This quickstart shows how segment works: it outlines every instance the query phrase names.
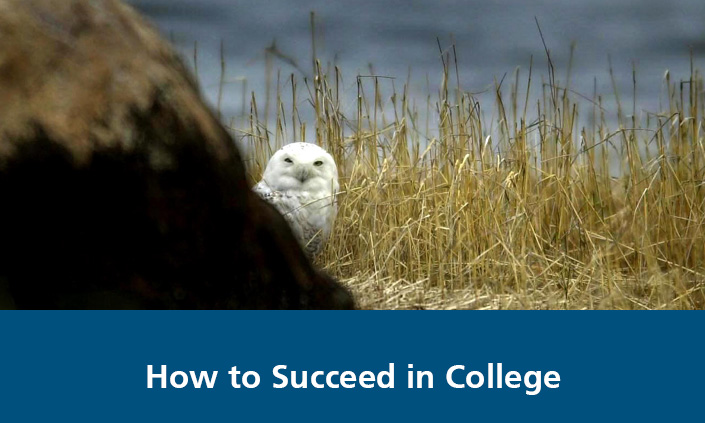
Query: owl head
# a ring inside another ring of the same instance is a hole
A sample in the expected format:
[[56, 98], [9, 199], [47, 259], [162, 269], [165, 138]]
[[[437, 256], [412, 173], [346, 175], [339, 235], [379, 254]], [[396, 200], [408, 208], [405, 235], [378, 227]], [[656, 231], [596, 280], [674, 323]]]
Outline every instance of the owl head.
[[339, 191], [338, 174], [337, 167], [331, 155], [317, 145], [303, 142], [295, 142], [285, 146], [273, 154], [267, 165], [263, 175], [263, 179], [271, 189], [279, 191], [304, 191], [322, 196], [328, 196]]

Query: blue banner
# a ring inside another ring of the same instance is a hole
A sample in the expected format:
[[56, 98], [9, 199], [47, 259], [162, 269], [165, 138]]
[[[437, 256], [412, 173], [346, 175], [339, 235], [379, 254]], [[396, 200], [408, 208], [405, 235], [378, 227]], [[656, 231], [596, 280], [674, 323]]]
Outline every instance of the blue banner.
[[356, 421], [556, 421], [702, 421], [705, 369], [703, 361], [705, 312], [347, 312], [214, 311], [210, 312], [100, 311], [40, 312], [0, 311], [0, 419], [7, 422], [60, 421], [82, 422], [127, 421]]

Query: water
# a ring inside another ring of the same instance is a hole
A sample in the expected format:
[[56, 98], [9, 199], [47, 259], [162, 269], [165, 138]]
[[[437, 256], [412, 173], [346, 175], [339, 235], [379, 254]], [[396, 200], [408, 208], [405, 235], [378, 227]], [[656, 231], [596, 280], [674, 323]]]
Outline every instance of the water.
[[[317, 19], [317, 55], [323, 61], [338, 64], [345, 78], [346, 110], [355, 115], [356, 75], [370, 75], [370, 62], [376, 75], [393, 76], [398, 91], [405, 82], [410, 68], [412, 77], [411, 94], [422, 106], [429, 91], [435, 98], [442, 70], [437, 37], [445, 50], [455, 41], [462, 88], [471, 92], [482, 92], [506, 75], [510, 81], [516, 67], [526, 78], [530, 57], [534, 58], [534, 76], [547, 75], [546, 57], [535, 19], [539, 20], [546, 44], [550, 50], [558, 78], [565, 81], [571, 43], [576, 45], [571, 87], [578, 92], [592, 98], [594, 82], [608, 104], [614, 101], [608, 62], [610, 56], [618, 87], [628, 114], [632, 109], [632, 68], [637, 72], [637, 113], [656, 112], [664, 98], [663, 82], [665, 70], [669, 70], [673, 81], [688, 79], [690, 72], [690, 51], [695, 56], [695, 66], [705, 70], [705, 0], [608, 0], [534, 1], [387, 0], [338, 1], [324, 0], [299, 1], [273, 0], [234, 1], [230, 0], [130, 0], [132, 4], [154, 21], [159, 29], [171, 39], [192, 64], [194, 42], [198, 43], [198, 76], [208, 100], [216, 106], [220, 73], [219, 43], [224, 43], [227, 68], [222, 110], [225, 119], [242, 114], [242, 97], [253, 91], [262, 104], [264, 96], [264, 51], [275, 39], [278, 51], [296, 60], [297, 68], [283, 60], [274, 62], [282, 76], [311, 74], [311, 45], [310, 12], [315, 10]], [[390, 93], [392, 80], [384, 81]], [[302, 90], [299, 99], [307, 97]]]

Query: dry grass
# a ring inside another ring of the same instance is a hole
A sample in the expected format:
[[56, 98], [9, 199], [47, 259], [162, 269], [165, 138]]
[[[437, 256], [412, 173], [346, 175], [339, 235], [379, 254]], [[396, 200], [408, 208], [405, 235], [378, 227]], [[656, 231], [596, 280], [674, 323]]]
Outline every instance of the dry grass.
[[[253, 94], [247, 124], [236, 127], [250, 147], [250, 177], [256, 182], [272, 151], [284, 142], [303, 139], [306, 130], [314, 131], [317, 142], [331, 152], [338, 164], [341, 181], [340, 208], [334, 233], [318, 264], [351, 288], [363, 308], [406, 309], [500, 308], [505, 309], [689, 309], [705, 307], [705, 143], [703, 137], [703, 81], [695, 70], [688, 81], [671, 82], [667, 77], [668, 104], [660, 114], [625, 117], [620, 105], [613, 119], [606, 119], [598, 96], [588, 100], [575, 95], [550, 72], [537, 99], [519, 94], [519, 77], [509, 90], [509, 102], [497, 84], [495, 105], [479, 104], [473, 96], [459, 87], [453, 55], [443, 55], [441, 91], [426, 103], [426, 113], [436, 118], [437, 128], [427, 129], [417, 107], [407, 95], [408, 82], [399, 92], [383, 77], [357, 77], [357, 98], [345, 104], [338, 68], [326, 70], [315, 61], [315, 79], [299, 81], [295, 76], [276, 84], [274, 127], [269, 129]], [[311, 107], [316, 116], [308, 127], [300, 120], [298, 107]], [[582, 111], [593, 113], [598, 118], [586, 128], [579, 126]], [[293, 110], [286, 110], [282, 97], [299, 95], [303, 90], [308, 98], [293, 98]], [[530, 93], [530, 84], [539, 84], [530, 76], [520, 86]], [[357, 111], [344, 115], [346, 107]], [[619, 123], [608, 129], [609, 120]], [[486, 109], [493, 117], [485, 120]]]

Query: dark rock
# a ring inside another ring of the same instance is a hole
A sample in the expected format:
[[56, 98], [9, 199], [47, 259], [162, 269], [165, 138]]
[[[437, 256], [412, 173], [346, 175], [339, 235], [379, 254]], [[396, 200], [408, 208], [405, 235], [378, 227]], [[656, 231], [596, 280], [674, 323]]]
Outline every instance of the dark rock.
[[0, 0], [0, 237], [0, 288], [1, 304], [33, 308], [354, 308], [352, 297], [346, 289], [312, 267], [281, 216], [249, 190], [240, 156], [231, 138], [200, 99], [197, 88], [175, 53], [134, 10], [115, 0], [73, 0], [55, 1]]

